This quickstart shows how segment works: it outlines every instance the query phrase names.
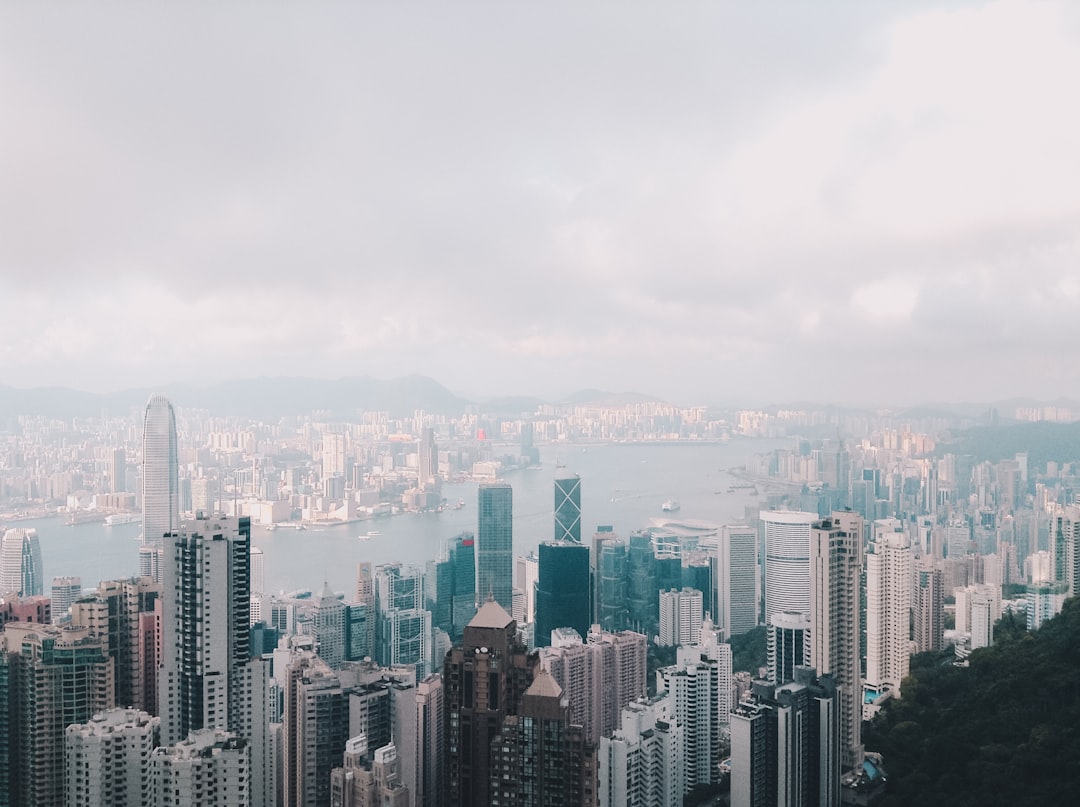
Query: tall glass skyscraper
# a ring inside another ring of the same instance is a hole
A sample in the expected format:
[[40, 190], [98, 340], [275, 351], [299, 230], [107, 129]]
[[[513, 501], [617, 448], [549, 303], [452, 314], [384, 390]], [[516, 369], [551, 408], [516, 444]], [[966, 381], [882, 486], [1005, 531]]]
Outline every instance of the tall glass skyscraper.
[[571, 541], [581, 544], [581, 528], [580, 477], [576, 474], [568, 472], [565, 468], [558, 468], [554, 483], [554, 540], [559, 541]]
[[0, 596], [7, 593], [13, 593], [28, 597], [43, 594], [43, 580], [42, 559], [39, 538], [35, 529], [16, 528], [5, 531], [0, 548]]
[[157, 394], [150, 398], [145, 411], [143, 430], [142, 474], [143, 526], [144, 544], [160, 546], [165, 533], [175, 531], [179, 525], [179, 495], [177, 434], [174, 410], [168, 399]]
[[575, 629], [582, 637], [587, 636], [590, 624], [589, 595], [590, 586], [589, 547], [570, 541], [543, 543], [539, 548], [539, 572], [536, 595], [536, 625], [535, 646], [549, 646], [551, 642], [551, 631], [557, 628], [568, 627]]
[[478, 526], [475, 551], [476, 561], [476, 590], [479, 603], [483, 603], [490, 594], [507, 613], [511, 613], [513, 602], [512, 490], [510, 484], [498, 482], [480, 485], [478, 500]]

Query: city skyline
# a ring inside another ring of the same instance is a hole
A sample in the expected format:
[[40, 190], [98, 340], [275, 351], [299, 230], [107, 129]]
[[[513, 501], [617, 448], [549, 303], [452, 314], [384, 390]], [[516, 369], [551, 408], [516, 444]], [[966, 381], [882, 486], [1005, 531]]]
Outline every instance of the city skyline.
[[1073, 4], [990, 2], [724, 6], [692, 3], [678, 15], [645, 5], [490, 8], [482, 4], [424, 5], [423, 11], [330, 4], [313, 8], [250, 8], [66, 6], [63, 15], [18, 3], [0, 10], [0, 97], [11, 118], [3, 161], [0, 309], [9, 334], [0, 347], [0, 376], [18, 388], [63, 385], [98, 390], [223, 380], [241, 367], [254, 376], [429, 375], [466, 394], [566, 394], [577, 388], [637, 389], [678, 401], [715, 402], [737, 387], [765, 400], [800, 400], [820, 388], [824, 366], [858, 368], [858, 373], [829, 373], [829, 397], [955, 400], [1080, 395], [1080, 383], [1058, 372], [1077, 357], [1080, 163], [1073, 152], [1080, 116], [1064, 103], [1080, 64]]

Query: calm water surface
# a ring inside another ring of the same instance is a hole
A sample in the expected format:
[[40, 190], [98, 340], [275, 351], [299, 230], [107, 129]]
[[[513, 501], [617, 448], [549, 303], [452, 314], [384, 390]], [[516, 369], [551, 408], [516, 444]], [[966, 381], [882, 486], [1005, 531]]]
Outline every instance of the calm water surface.
[[[744, 464], [750, 455], [789, 444], [781, 440], [745, 439], [724, 443], [626, 444], [542, 447], [540, 468], [513, 472], [504, 477], [513, 487], [515, 553], [523, 554], [553, 536], [553, 481], [557, 462], [582, 476], [583, 538], [592, 534], [597, 525], [610, 525], [623, 536], [664, 516], [660, 505], [671, 497], [682, 503], [676, 517], [721, 522], [742, 518], [746, 507], [759, 501], [744, 491], [726, 492], [733, 479], [724, 469]], [[354, 589], [356, 564], [361, 561], [423, 564], [438, 553], [443, 541], [463, 530], [476, 530], [477, 483], [443, 486], [443, 494], [451, 504], [464, 498], [465, 508], [429, 514], [403, 514], [355, 524], [303, 530], [253, 528], [253, 543], [264, 550], [267, 587], [273, 591], [316, 589], [326, 580], [335, 590], [348, 592]], [[84, 588], [93, 588], [99, 580], [132, 575], [138, 568], [139, 524], [106, 527], [102, 522], [68, 527], [58, 518], [20, 522], [8, 526], [36, 527], [41, 540], [46, 587], [54, 576], [79, 575]], [[368, 531], [377, 531], [381, 534], [361, 541]]]

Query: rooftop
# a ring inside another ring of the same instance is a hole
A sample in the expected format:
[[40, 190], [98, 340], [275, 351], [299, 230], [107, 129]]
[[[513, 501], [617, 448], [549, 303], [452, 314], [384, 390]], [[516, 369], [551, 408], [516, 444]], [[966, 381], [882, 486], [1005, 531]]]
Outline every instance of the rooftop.
[[466, 627], [505, 629], [514, 621], [511, 615], [494, 600], [489, 598], [480, 608], [474, 616], [468, 623]]

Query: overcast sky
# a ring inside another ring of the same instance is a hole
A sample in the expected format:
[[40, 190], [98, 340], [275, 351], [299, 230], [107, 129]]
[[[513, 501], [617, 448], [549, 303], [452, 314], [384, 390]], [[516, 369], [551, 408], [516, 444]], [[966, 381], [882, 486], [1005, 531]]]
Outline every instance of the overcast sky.
[[14, 386], [65, 385], [94, 391], [253, 376], [430, 375], [461, 394], [562, 394], [585, 386], [647, 392], [681, 402], [810, 400], [904, 402], [1080, 394], [1080, 3], [958, 3], [299, 3], [4, 3], [0, 17], [0, 382]]

